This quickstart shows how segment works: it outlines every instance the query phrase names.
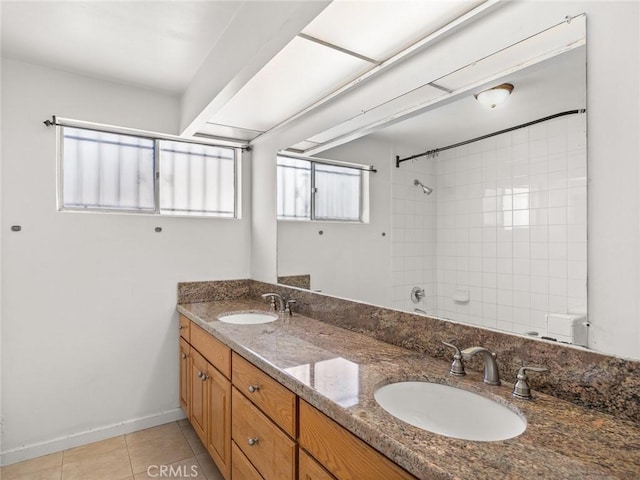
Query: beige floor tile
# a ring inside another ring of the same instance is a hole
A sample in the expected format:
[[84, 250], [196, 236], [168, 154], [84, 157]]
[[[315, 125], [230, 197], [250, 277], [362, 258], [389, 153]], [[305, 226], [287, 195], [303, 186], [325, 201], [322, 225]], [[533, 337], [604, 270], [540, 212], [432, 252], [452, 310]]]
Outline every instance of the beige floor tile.
[[181, 430], [177, 422], [172, 422], [170, 423], [147, 429], [125, 435], [125, 439], [128, 446], [140, 444], [174, 435], [181, 435]]
[[162, 478], [169, 478], [172, 480], [207, 480], [207, 479], [201, 467], [195, 457], [192, 457], [187, 459], [167, 465], [160, 465], [154, 466], [142, 473], [135, 475], [135, 480], [144, 480]]
[[51, 469], [55, 467], [61, 468], [62, 464], [63, 453], [59, 452], [54, 454], [42, 456], [37, 458], [10, 465], [0, 469], [0, 477], [3, 480], [15, 480], [28, 474], [32, 474], [41, 471]]
[[205, 475], [207, 480], [224, 480], [224, 478], [219, 470], [213, 461], [208, 453], [197, 455], [196, 459], [200, 465]]
[[185, 418], [178, 421], [177, 422], [180, 428], [184, 430], [185, 427], [190, 427], [191, 425], [188, 418]]
[[120, 449], [126, 449], [126, 445], [124, 435], [82, 446], [64, 451], [63, 456], [63, 463], [69, 463], [81, 460], [87, 457], [91, 457]]
[[183, 434], [190, 446], [193, 451], [194, 455], [198, 455], [206, 452], [207, 451], [191, 424], [186, 425], [181, 427]]
[[159, 427], [125, 436], [134, 475], [145, 472], [149, 466], [156, 465], [168, 465], [194, 456], [194, 454], [178, 425], [175, 422], [166, 426]]
[[[59, 467], [52, 467], [47, 469], [41, 470], [16, 477], [13, 478], [13, 480], [60, 480], [62, 467], [58, 466]], [[0, 480], [5, 478], [2, 472], [0, 472]]]
[[131, 466], [126, 448], [121, 448], [105, 453], [85, 457], [80, 460], [72, 462], [64, 462], [62, 469], [62, 480], [120, 480], [132, 476]]

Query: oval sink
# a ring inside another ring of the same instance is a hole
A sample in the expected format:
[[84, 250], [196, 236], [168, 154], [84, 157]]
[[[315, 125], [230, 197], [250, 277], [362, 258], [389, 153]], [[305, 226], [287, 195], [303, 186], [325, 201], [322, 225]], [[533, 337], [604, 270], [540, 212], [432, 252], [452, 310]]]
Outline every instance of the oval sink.
[[374, 394], [375, 399], [382, 408], [394, 416], [410, 424], [428, 431], [453, 438], [478, 441], [498, 441], [516, 437], [526, 430], [526, 420], [505, 406], [475, 393], [446, 385], [426, 382], [400, 382], [379, 387]]
[[223, 322], [228, 323], [245, 325], [256, 324], [260, 324], [272, 322], [280, 318], [276, 314], [264, 312], [240, 312], [238, 313], [234, 313], [221, 316], [218, 319]]

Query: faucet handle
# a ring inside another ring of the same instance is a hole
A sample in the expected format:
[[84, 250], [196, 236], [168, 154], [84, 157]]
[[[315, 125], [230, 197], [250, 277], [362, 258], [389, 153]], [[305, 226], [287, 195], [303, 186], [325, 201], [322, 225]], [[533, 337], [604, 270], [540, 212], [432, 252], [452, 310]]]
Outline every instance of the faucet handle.
[[462, 376], [466, 375], [462, 355], [460, 349], [454, 344], [443, 341], [442, 340], [442, 344], [451, 348], [454, 349], [453, 359], [449, 373], [454, 376]]
[[516, 398], [523, 399], [531, 399], [532, 397], [529, 384], [527, 383], [528, 378], [526, 373], [527, 371], [540, 372], [545, 372], [549, 369], [542, 367], [524, 366], [519, 369], [517, 374], [517, 378], [514, 387], [512, 395]]
[[262, 298], [270, 302], [270, 310], [273, 311], [277, 311], [276, 298], [275, 294], [271, 293], [266, 293], [261, 295]]
[[294, 315], [293, 314], [293, 312], [292, 305], [293, 305], [297, 303], [295, 299], [288, 299], [287, 301], [286, 299], [286, 304], [284, 312], [290, 316]]

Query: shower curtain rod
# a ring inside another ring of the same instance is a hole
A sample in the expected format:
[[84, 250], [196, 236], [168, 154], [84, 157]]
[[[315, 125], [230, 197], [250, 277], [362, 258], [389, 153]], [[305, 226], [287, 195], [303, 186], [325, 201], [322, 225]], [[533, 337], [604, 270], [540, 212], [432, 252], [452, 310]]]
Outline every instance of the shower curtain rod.
[[421, 157], [426, 156], [435, 156], [440, 152], [446, 150], [469, 144], [478, 141], [529, 126], [563, 116], [576, 114], [585, 113], [587, 109], [577, 109], [559, 113], [535, 120], [495, 132], [444, 147], [430, 150], [401, 159], [399, 156], [396, 156], [396, 168], [399, 168], [401, 163]]

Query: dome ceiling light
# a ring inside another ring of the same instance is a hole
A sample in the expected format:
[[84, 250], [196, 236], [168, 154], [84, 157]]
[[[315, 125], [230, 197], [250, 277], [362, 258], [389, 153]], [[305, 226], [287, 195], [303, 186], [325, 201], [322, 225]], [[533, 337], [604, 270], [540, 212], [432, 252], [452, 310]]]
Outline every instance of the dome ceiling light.
[[504, 103], [512, 92], [514, 88], [513, 84], [507, 83], [499, 85], [475, 94], [474, 97], [483, 105], [489, 108], [494, 108], [498, 105]]

